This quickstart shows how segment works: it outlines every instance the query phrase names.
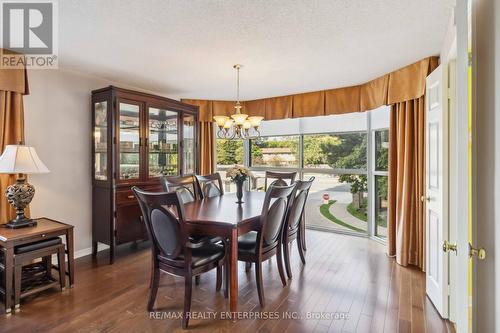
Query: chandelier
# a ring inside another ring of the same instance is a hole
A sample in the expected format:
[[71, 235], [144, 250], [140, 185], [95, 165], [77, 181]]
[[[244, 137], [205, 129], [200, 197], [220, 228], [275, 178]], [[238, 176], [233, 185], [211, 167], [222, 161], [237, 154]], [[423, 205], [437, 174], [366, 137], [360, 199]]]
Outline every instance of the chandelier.
[[234, 108], [236, 112], [229, 117], [225, 116], [214, 116], [213, 118], [218, 126], [217, 137], [221, 139], [256, 139], [260, 137], [259, 126], [264, 117], [260, 116], [248, 116], [247, 114], [241, 113], [242, 106], [240, 102], [239, 93], [239, 75], [242, 65], [237, 64], [233, 66], [237, 72], [237, 99]]

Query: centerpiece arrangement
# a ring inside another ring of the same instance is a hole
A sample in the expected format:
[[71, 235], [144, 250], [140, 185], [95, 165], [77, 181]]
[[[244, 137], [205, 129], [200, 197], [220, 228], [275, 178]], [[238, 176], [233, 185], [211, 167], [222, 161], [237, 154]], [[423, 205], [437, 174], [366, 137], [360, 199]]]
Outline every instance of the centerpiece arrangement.
[[242, 199], [243, 193], [243, 184], [250, 176], [251, 178], [251, 173], [247, 168], [243, 166], [235, 165], [235, 166], [228, 169], [227, 169], [226, 173], [226, 177], [236, 184], [236, 195], [238, 200], [237, 203], [240, 204], [244, 202], [240, 199]]

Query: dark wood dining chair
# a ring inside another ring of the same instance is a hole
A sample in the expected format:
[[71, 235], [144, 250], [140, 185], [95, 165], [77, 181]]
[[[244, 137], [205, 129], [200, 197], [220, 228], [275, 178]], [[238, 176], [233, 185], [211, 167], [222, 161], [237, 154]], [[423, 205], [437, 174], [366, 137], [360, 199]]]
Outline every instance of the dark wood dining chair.
[[292, 275], [290, 261], [290, 245], [296, 238], [299, 255], [302, 262], [304, 265], [306, 263], [304, 254], [303, 243], [305, 229], [304, 222], [305, 224], [304, 213], [305, 207], [310, 189], [315, 178], [316, 177], [312, 177], [307, 181], [295, 181], [296, 186], [293, 194], [292, 195], [290, 207], [284, 223], [283, 232], [283, 249], [285, 266], [288, 278], [292, 278]]
[[[202, 199], [203, 197], [198, 189], [197, 181], [195, 177], [191, 175], [186, 176], [165, 176], [160, 179], [163, 188], [165, 192], [170, 192], [174, 191], [178, 193], [181, 200], [183, 204]], [[195, 243], [200, 241], [200, 239], [198, 236], [191, 236], [191, 242]], [[216, 243], [222, 241], [222, 237], [214, 237], [211, 242]], [[199, 285], [200, 281], [200, 276], [196, 276], [195, 281], [196, 285]], [[200, 238], [203, 240], [206, 238]]]
[[182, 203], [186, 203], [194, 201], [200, 199], [197, 189], [196, 181], [194, 176], [189, 175], [187, 176], [164, 176], [160, 178], [161, 184], [165, 192], [170, 192], [175, 191], [178, 193]]
[[268, 182], [271, 181], [270, 186], [271, 183], [275, 185], [282, 186], [284, 186], [292, 184], [296, 178], [297, 172], [282, 172], [266, 171], [265, 174], [265, 184], [264, 189], [267, 190], [268, 186]]
[[258, 229], [247, 233], [238, 238], [238, 260], [255, 264], [257, 289], [261, 307], [265, 306], [262, 275], [262, 262], [272, 258], [275, 254], [277, 257], [277, 264], [282, 284], [286, 287], [286, 279], [284, 273], [282, 258], [282, 230], [285, 217], [288, 211], [290, 199], [295, 187], [295, 184], [287, 186], [282, 186], [270, 185], [266, 193], [263, 206]]
[[153, 261], [152, 272], [153, 277], [147, 307], [148, 311], [152, 311], [155, 301], [159, 285], [160, 271], [185, 278], [185, 286], [184, 309], [181, 326], [185, 329], [188, 325], [192, 294], [192, 278], [215, 268], [217, 269], [216, 291], [220, 290], [222, 283], [222, 267], [226, 260], [225, 245], [214, 243], [209, 239], [192, 243], [185, 225], [183, 205], [178, 192], [145, 192], [134, 186], [132, 189], [139, 203], [151, 243]]
[[224, 194], [222, 180], [220, 175], [217, 171], [217, 173], [201, 176], [203, 175], [195, 175], [197, 187], [198, 192], [202, 198], [206, 198], [219, 196]]

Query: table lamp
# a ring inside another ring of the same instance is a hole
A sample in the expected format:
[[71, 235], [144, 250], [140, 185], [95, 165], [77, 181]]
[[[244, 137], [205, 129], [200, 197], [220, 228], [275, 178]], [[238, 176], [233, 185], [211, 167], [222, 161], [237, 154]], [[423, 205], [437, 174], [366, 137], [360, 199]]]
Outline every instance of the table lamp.
[[25, 216], [24, 211], [25, 207], [31, 202], [34, 196], [35, 192], [34, 186], [28, 183], [23, 175], [28, 174], [46, 173], [50, 172], [44, 164], [39, 158], [34, 148], [26, 145], [7, 145], [4, 151], [0, 157], [0, 174], [18, 174], [18, 178], [15, 184], [8, 186], [5, 193], [8, 201], [16, 210], [16, 218], [4, 225], [5, 227], [12, 228], [21, 228], [36, 225], [36, 221], [30, 219]]

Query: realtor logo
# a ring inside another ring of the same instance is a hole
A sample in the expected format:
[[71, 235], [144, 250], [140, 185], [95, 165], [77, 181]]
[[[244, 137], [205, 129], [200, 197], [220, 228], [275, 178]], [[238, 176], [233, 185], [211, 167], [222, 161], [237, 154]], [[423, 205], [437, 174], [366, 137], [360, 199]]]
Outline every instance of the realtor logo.
[[[2, 21], [1, 28], [2, 48], [7, 51], [3, 52], [1, 60], [0, 67], [18, 67], [21, 65], [34, 68], [57, 68], [57, 2], [48, 0], [46, 1], [10, 1], [2, 0], [1, 2], [1, 15]], [[15, 55], [8, 51], [23, 54], [24, 56]]]

